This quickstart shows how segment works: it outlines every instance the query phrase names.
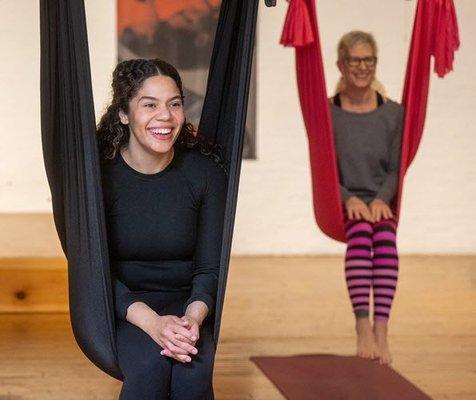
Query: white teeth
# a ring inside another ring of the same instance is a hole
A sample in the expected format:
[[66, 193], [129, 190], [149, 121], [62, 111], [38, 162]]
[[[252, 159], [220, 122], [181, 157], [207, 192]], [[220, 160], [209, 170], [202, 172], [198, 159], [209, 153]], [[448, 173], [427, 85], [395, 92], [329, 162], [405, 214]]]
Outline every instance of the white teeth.
[[158, 135], [156, 134], [166, 135], [170, 133], [171, 131], [171, 129], [169, 128], [155, 128], [151, 129], [152, 133]]

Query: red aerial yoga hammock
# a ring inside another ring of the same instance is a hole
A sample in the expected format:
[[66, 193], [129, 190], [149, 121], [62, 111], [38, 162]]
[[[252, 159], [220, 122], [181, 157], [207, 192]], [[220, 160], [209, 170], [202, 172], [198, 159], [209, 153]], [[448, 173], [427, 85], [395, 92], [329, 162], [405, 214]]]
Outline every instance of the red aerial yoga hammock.
[[[339, 188], [338, 172], [334, 145], [332, 125], [323, 69], [322, 54], [318, 32], [316, 9], [314, 0], [291, 0], [281, 38], [281, 44], [296, 47], [296, 70], [301, 107], [306, 128], [308, 134], [312, 179], [314, 211], [317, 224], [326, 235], [339, 241], [345, 241], [342, 209]], [[418, 0], [408, 61], [402, 101], [405, 111], [398, 192], [394, 206], [399, 214], [404, 176], [416, 153], [422, 136], [425, 118], [429, 87], [431, 56], [434, 56], [434, 69], [440, 78], [451, 70], [455, 52], [459, 46], [458, 28], [453, 0]]]

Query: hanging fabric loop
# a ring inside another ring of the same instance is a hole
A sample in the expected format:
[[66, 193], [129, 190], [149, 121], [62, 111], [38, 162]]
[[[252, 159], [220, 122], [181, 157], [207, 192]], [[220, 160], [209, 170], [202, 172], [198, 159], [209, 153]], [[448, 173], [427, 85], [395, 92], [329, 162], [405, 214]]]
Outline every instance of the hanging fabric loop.
[[96, 141], [95, 124], [84, 3], [76, 0], [42, 0], [40, 5], [41, 49], [41, 111], [43, 148], [45, 165], [52, 196], [54, 218], [57, 229], [68, 263], [69, 301], [71, 323], [76, 340], [87, 357], [107, 373], [117, 378], [122, 376], [117, 364], [116, 353], [114, 316], [104, 213], [100, 183], [100, 169]]
[[[105, 372], [118, 379], [123, 379], [117, 360], [115, 321], [110, 271], [95, 124], [84, 3], [80, 0], [41, 0], [40, 8], [41, 54], [41, 103], [42, 137], [44, 161], [52, 196], [54, 218], [59, 237], [68, 262], [70, 312], [73, 331], [78, 344], [89, 359]], [[238, 189], [256, 23], [258, 0], [223, 0], [221, 8], [208, 85], [200, 127], [207, 137], [222, 147], [228, 165], [229, 179], [222, 248], [220, 276], [215, 315], [215, 340], [217, 342], [226, 283]]]
[[[284, 26], [281, 40], [282, 44], [296, 47], [296, 71], [301, 108], [308, 137], [311, 171], [314, 212], [316, 221], [321, 230], [328, 236], [339, 241], [345, 242], [343, 219], [343, 213], [340, 196], [337, 163], [323, 68], [321, 47], [319, 38], [315, 2], [311, 0], [291, 0]], [[399, 187], [394, 206], [399, 215], [404, 177], [407, 170], [416, 154], [422, 136], [426, 112], [429, 87], [431, 56], [435, 57], [435, 72], [441, 77], [451, 70], [455, 52], [459, 46], [459, 39], [456, 15], [453, 0], [418, 0], [408, 60], [402, 101], [405, 111], [399, 180]], [[303, 46], [298, 38], [302, 37], [302, 27], [298, 26], [297, 19], [302, 17], [304, 5], [309, 13], [312, 36], [316, 39]]]
[[219, 145], [224, 151], [224, 156], [228, 163], [228, 189], [223, 232], [220, 272], [215, 313], [214, 338], [217, 345], [221, 321], [231, 250], [234, 222], [235, 217], [244, 140], [248, 97], [252, 67], [258, 7], [258, 0], [224, 0], [222, 3], [208, 79], [206, 96], [202, 112], [199, 129], [205, 135], [214, 143]]

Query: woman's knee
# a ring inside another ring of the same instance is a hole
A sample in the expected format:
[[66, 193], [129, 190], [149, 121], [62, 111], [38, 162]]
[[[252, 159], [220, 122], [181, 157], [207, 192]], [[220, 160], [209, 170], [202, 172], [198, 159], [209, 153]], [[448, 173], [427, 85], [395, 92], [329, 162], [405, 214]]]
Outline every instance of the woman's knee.
[[374, 233], [381, 232], [389, 232], [396, 233], [397, 227], [396, 221], [393, 219], [383, 219], [375, 223], [373, 229], [374, 229]]
[[126, 358], [123, 355], [120, 359], [120, 364], [124, 377], [124, 381], [120, 399], [123, 400], [129, 400], [141, 399], [145, 400], [168, 399], [170, 391], [170, 384], [172, 364], [166, 357], [155, 354], [151, 354], [140, 357]]
[[213, 398], [212, 394], [213, 392], [212, 388], [213, 368], [215, 352], [215, 347], [211, 332], [202, 332], [201, 342], [198, 347], [199, 353], [194, 357], [192, 362], [187, 364], [175, 364], [172, 373], [171, 399], [176, 400], [208, 400]]
[[351, 240], [356, 241], [361, 241], [370, 238], [374, 231], [373, 226], [370, 222], [363, 220], [350, 220], [345, 223], [345, 234], [347, 242]]
[[156, 343], [143, 331], [137, 327], [127, 322], [121, 322], [117, 328], [117, 337], [118, 359], [120, 367], [126, 380], [137, 382], [144, 381], [148, 382], [153, 381], [160, 381], [165, 375], [170, 379], [171, 368], [172, 364], [170, 359], [160, 354], [162, 348]]
[[171, 391], [171, 400], [211, 400], [213, 391], [212, 387], [213, 369], [213, 364], [201, 365], [192, 362], [190, 365], [186, 365], [183, 369], [174, 371], [175, 376], [172, 380]]

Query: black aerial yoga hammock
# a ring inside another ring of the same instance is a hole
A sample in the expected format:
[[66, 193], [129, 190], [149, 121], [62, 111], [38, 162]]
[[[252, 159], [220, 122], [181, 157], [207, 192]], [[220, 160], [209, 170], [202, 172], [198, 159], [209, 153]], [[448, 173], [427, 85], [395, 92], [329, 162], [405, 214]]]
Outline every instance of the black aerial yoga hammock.
[[[296, 47], [296, 72], [302, 112], [308, 136], [312, 179], [314, 212], [316, 221], [321, 230], [330, 237], [345, 242], [343, 216], [340, 195], [335, 149], [324, 75], [321, 46], [318, 31], [315, 0], [290, 0], [287, 16], [281, 39], [281, 45]], [[398, 217], [405, 174], [416, 154], [423, 132], [430, 78], [431, 59], [433, 56], [435, 72], [441, 77], [451, 71], [455, 52], [459, 46], [458, 27], [453, 0], [418, 0], [408, 60], [402, 101], [405, 111], [398, 192], [393, 205], [397, 212]]]
[[[123, 377], [118, 365], [115, 338], [115, 319], [100, 176], [100, 168], [97, 146], [84, 4], [83, 0], [40, 0], [41, 51], [41, 121], [43, 152], [47, 176], [51, 190], [55, 225], [68, 262], [69, 298], [71, 323], [76, 340], [87, 357], [102, 370], [119, 380]], [[199, 129], [212, 141], [222, 146], [229, 173], [229, 178], [220, 267], [220, 274], [215, 316], [214, 340], [217, 344], [229, 262], [240, 171], [257, 13], [258, 0], [223, 0], [220, 13], [208, 81], [207, 91]]]

